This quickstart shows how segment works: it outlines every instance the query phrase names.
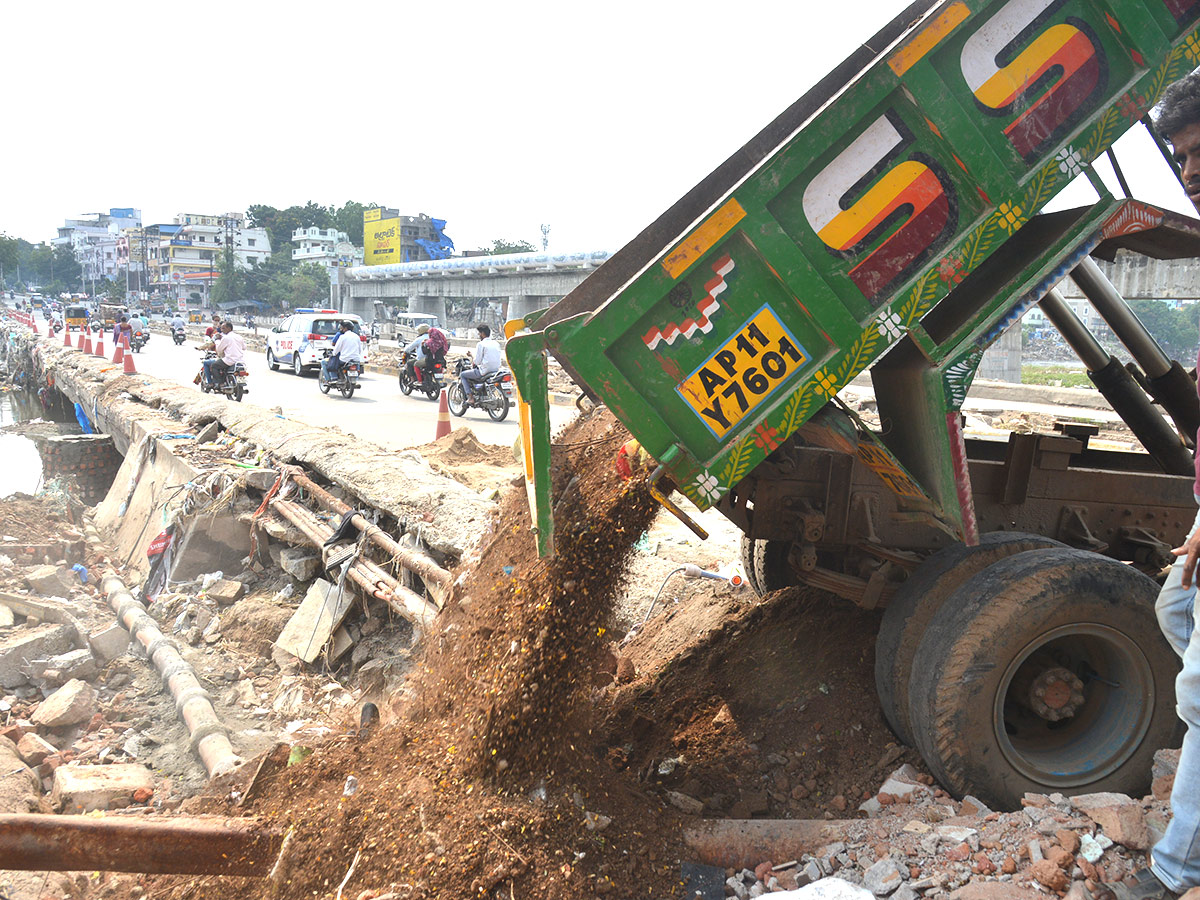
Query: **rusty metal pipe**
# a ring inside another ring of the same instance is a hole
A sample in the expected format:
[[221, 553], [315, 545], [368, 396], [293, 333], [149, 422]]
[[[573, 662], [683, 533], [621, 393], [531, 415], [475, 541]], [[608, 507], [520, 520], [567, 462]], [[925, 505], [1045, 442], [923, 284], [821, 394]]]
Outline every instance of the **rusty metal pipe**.
[[152, 874], [200, 874], [266, 877], [280, 849], [282, 837], [255, 819], [228, 819], [67, 816], [24, 814], [0, 814], [0, 858], [7, 869], [31, 871], [110, 871]]
[[136, 600], [114, 572], [108, 571], [100, 579], [100, 589], [121, 623], [143, 647], [175, 702], [177, 714], [187, 727], [191, 738], [191, 749], [201, 760], [210, 778], [234, 771], [243, 761], [234, 751], [226, 729], [214, 710], [211, 697], [172, 642], [165, 637], [142, 603]]
[[[356, 585], [387, 603], [400, 615], [415, 624], [428, 625], [436, 615], [438, 609], [414, 592], [404, 587], [392, 576], [374, 563], [360, 559], [351, 566], [347, 575]], [[313, 513], [304, 507], [290, 501], [276, 500], [271, 503], [271, 509], [279, 514], [296, 527], [319, 548], [334, 533], [329, 526], [317, 519]], [[379, 587], [381, 582], [385, 590], [381, 594]]]
[[841, 839], [855, 824], [855, 820], [756, 820], [725, 819], [701, 821], [684, 830], [683, 838], [701, 863], [726, 868], [752, 868], [763, 860], [782, 860], [799, 859], [804, 853], [813, 853], [823, 845]]
[[[368, 538], [394, 557], [400, 564], [426, 580], [432, 581], [443, 587], [448, 587], [452, 581], [453, 575], [426, 555], [412, 549], [403, 547], [380, 529], [356, 513], [351, 520], [356, 528], [367, 533]], [[299, 487], [308, 492], [331, 511], [344, 515], [352, 511], [350, 507], [303, 475], [295, 475], [291, 478]]]

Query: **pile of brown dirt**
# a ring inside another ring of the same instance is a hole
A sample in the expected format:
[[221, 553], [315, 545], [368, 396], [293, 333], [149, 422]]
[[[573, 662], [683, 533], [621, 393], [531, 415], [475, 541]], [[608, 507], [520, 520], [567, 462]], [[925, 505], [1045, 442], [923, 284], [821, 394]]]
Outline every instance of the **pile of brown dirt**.
[[[305, 762], [262, 780], [257, 797], [242, 810], [292, 833], [278, 889], [261, 880], [152, 878], [154, 895], [196, 898], [332, 896], [357, 857], [346, 891], [352, 898], [364, 889], [395, 890], [402, 896], [565, 898], [608, 894], [670, 897], [677, 886], [681, 853], [678, 818], [607, 763], [589, 722], [591, 676], [606, 645], [613, 600], [633, 545], [657, 511], [641, 480], [621, 481], [611, 462], [627, 435], [605, 410], [581, 419], [561, 437], [554, 480], [558, 502], [556, 556], [538, 561], [524, 490], [509, 490], [478, 560], [461, 578], [454, 600], [424, 640], [425, 653], [395, 721], [362, 740], [343, 738], [332, 742]], [[196, 811], [229, 812], [225, 798], [210, 795], [190, 804]], [[349, 775], [357, 778], [357, 791], [343, 792]]]
[[511, 447], [481, 443], [469, 427], [458, 427], [439, 440], [416, 448], [434, 470], [477, 490], [488, 490], [500, 487], [521, 470]]
[[684, 604], [651, 620], [621, 651], [621, 671], [635, 673], [629, 682], [613, 688], [604, 727], [611, 765], [637, 773], [647, 787], [680, 792], [703, 803], [706, 814], [736, 817], [798, 818], [845, 817], [876, 789], [881, 778], [902, 761], [924, 768], [915, 752], [897, 745], [882, 716], [874, 688], [873, 653], [880, 612], [861, 609], [812, 589], [790, 588], [753, 603], [732, 592], [697, 592]]
[[13, 537], [21, 546], [55, 543], [67, 538], [77, 538], [81, 536], [71, 523], [66, 505], [61, 497], [48, 495], [33, 496], [19, 493], [0, 500], [0, 553], [3, 553], [3, 541]]

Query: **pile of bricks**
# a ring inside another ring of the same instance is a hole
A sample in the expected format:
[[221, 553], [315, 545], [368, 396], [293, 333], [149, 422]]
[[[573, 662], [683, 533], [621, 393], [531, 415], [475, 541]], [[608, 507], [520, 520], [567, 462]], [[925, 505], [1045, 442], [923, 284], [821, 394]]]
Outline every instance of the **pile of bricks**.
[[88, 505], [96, 505], [104, 498], [114, 479], [123, 459], [109, 435], [60, 435], [36, 439], [43, 463], [45, 479], [63, 478], [74, 482], [80, 500]]

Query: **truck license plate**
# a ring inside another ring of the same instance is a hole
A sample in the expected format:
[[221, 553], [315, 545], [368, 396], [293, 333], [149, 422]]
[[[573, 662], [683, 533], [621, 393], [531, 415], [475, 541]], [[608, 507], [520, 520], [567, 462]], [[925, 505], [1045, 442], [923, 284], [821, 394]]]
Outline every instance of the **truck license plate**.
[[722, 437], [808, 361], [808, 354], [776, 317], [769, 306], [764, 306], [682, 383], [676, 389], [686, 402], [717, 437]]

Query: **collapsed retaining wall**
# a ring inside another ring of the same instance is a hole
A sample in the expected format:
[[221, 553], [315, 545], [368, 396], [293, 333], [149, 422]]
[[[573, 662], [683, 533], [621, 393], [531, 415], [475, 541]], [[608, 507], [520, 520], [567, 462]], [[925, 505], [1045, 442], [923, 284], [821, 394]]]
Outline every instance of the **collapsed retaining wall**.
[[80, 404], [98, 429], [112, 435], [116, 447], [126, 455], [144, 436], [168, 434], [217, 422], [230, 433], [266, 449], [276, 460], [303, 465], [357, 498], [361, 504], [388, 514], [406, 527], [420, 527], [422, 541], [434, 552], [450, 558], [460, 558], [484, 531], [495, 504], [467, 487], [435, 472], [416, 450], [395, 452], [327, 428], [296, 423], [250, 404], [240, 404], [147, 375], [125, 375], [109, 361], [69, 349], [51, 339], [26, 334], [22, 329], [12, 337], [33, 357], [45, 378], [74, 402]]

